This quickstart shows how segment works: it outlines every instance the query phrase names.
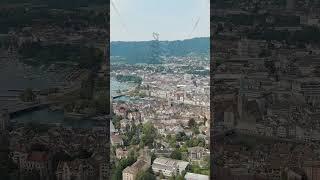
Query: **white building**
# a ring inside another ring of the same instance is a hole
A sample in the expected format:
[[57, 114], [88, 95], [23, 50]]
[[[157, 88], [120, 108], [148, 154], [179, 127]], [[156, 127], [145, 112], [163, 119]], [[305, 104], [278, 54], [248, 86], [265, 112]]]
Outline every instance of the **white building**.
[[181, 174], [183, 170], [184, 172], [189, 164], [189, 162], [178, 160], [167, 158], [161, 157], [155, 159], [152, 165], [152, 169], [154, 173], [162, 173], [163, 175], [167, 177], [171, 177], [173, 175]]
[[188, 173], [190, 172], [186, 173], [185, 177], [183, 177], [187, 180], [209, 180], [209, 176], [205, 175], [198, 174], [192, 173]]

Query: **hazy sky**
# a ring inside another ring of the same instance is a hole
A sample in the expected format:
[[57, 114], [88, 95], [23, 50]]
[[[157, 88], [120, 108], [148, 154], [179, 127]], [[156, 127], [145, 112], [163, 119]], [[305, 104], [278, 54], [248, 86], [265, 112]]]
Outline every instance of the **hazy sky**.
[[[111, 21], [110, 25], [111, 31], [111, 41], [136, 41], [153, 40], [152, 33], [156, 32], [160, 34], [160, 40], [177, 40], [186, 39], [194, 37], [210, 37], [210, 17], [209, 0], [112, 0], [110, 7], [111, 15]], [[198, 21], [198, 24], [193, 32], [193, 30]]]

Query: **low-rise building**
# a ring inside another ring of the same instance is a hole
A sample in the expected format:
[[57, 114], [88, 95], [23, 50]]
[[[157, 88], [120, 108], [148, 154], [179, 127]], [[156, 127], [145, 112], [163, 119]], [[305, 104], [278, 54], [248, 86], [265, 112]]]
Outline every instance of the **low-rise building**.
[[180, 174], [184, 171], [185, 171], [189, 164], [189, 162], [178, 160], [167, 158], [161, 157], [155, 159], [152, 165], [152, 169], [154, 173], [162, 173], [164, 176], [169, 177], [173, 176], [174, 175]]
[[204, 157], [206, 156], [207, 152], [205, 148], [201, 147], [190, 147], [192, 148], [188, 148], [188, 155], [190, 160], [200, 160]]
[[126, 167], [123, 171], [122, 174], [123, 180], [135, 180], [137, 176], [138, 173], [141, 172], [145, 171], [150, 167], [151, 163], [151, 159], [148, 154], [144, 154], [140, 156], [135, 163], [130, 166]]
[[187, 172], [189, 173], [186, 173], [185, 178], [184, 176], [185, 180], [209, 180], [209, 176], [200, 174], [191, 173]]
[[112, 146], [122, 146], [124, 143], [122, 139], [119, 135], [111, 135], [110, 139], [111, 137], [111, 142]]
[[121, 149], [123, 148], [117, 148], [116, 151], [116, 156], [118, 159], [127, 158], [128, 154], [128, 151], [126, 150]]

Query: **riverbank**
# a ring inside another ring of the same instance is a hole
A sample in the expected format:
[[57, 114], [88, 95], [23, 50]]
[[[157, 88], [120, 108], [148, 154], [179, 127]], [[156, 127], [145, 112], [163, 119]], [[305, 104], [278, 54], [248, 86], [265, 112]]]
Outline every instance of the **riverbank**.
[[42, 108], [44, 109], [37, 110], [20, 115], [15, 117], [10, 120], [13, 124], [23, 124], [34, 123], [41, 124], [54, 125], [66, 127], [79, 128], [89, 128], [101, 126], [102, 122], [93, 118], [74, 119], [72, 118], [65, 117], [65, 115], [63, 111], [59, 110], [53, 111], [48, 108]]

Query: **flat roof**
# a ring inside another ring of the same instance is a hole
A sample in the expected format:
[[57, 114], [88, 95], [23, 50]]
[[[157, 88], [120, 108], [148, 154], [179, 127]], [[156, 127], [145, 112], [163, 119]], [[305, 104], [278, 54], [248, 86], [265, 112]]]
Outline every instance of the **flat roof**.
[[209, 176], [200, 174], [191, 173], [187, 172], [189, 173], [186, 173], [185, 178], [187, 180], [209, 180]]

